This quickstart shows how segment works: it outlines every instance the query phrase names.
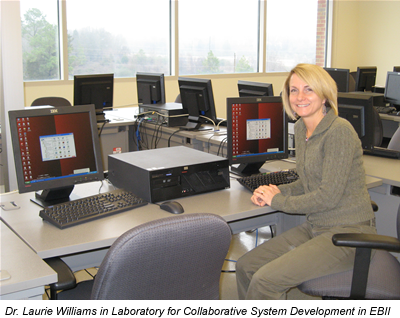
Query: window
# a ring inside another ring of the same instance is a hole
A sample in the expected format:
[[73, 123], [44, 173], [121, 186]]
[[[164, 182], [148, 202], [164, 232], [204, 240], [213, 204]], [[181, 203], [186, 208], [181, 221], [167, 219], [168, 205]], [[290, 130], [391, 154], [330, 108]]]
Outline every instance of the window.
[[258, 72], [258, 37], [259, 13], [257, 0], [204, 0], [200, 1], [186, 0], [179, 0], [179, 75], [254, 72]]
[[[163, 73], [171, 76], [176, 70], [171, 70], [176, 58], [178, 65], [177, 76], [205, 74], [224, 74], [266, 72], [286, 72], [301, 62], [326, 66], [327, 0], [245, 0], [204, 0], [200, 1], [186, 0], [173, 1], [169, 0], [114, 0], [111, 5], [101, 1], [83, 0], [20, 0], [21, 13], [24, 81], [61, 79], [61, 70], [68, 70], [62, 79], [72, 79], [74, 75], [114, 73], [114, 77], [135, 77], [137, 72]], [[178, 5], [177, 20], [171, 21], [171, 8]], [[175, 57], [174, 48], [175, 36], [179, 46]], [[178, 30], [171, 34], [172, 27], [177, 22]], [[59, 8], [62, 4], [66, 9], [62, 16]], [[67, 35], [60, 46], [60, 34]], [[60, 47], [64, 47], [63, 53], [68, 56], [60, 57]], [[66, 25], [68, 30], [59, 30], [59, 25]]]
[[149, 1], [137, 0], [114, 0], [110, 3], [90, 0], [67, 0], [68, 53], [69, 79], [76, 75], [102, 73], [114, 73], [114, 77], [134, 77], [137, 72], [156, 72], [170, 74], [170, 64], [169, 47], [170, 39], [169, 0], [153, 0]]
[[23, 57], [23, 77], [25, 81], [38, 80], [56, 80], [60, 79], [60, 62], [59, 45], [58, 12], [57, 6], [59, 2], [52, 0], [20, 0], [21, 16], [22, 47]]
[[311, 0], [287, 0], [283, 1], [279, 0], [267, 0], [267, 18], [266, 35], [267, 39], [266, 48], [266, 72], [285, 71], [290, 71], [293, 67], [299, 63], [308, 63], [317, 64], [321, 66], [325, 66], [325, 49], [326, 9], [327, 1]]

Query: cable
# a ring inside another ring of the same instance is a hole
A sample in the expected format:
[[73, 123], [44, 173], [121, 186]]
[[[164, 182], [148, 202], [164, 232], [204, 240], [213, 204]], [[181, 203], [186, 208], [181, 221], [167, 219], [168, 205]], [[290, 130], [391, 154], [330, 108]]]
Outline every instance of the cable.
[[140, 132], [140, 125], [143, 120], [143, 118], [139, 118], [141, 119], [139, 120], [136, 132], [137, 147], [137, 151], [140, 151], [140, 139], [141, 141]]
[[207, 148], [208, 146], [208, 153], [210, 153], [210, 148], [211, 142], [210, 144], [211, 139], [215, 136], [213, 135], [208, 139], [207, 144], [208, 142]]
[[170, 147], [170, 141], [173, 135], [180, 131], [181, 130], [178, 130], [176, 131], [170, 135], [170, 136], [168, 140], [168, 147]]
[[[218, 157], [219, 155], [219, 153], [223, 144], [226, 142], [227, 138], [226, 136], [220, 143], [217, 154]], [[223, 147], [222, 149], [222, 157], [223, 155]]]
[[104, 121], [99, 131], [98, 137], [99, 136], [100, 137], [104, 127], [105, 127], [106, 123], [110, 122], [108, 121], [110, 120], [105, 120], [107, 121]]

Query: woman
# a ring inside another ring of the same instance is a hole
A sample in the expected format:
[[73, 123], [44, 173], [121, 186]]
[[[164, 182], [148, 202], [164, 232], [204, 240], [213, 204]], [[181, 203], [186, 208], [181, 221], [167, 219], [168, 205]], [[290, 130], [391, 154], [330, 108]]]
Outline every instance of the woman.
[[239, 259], [236, 267], [239, 299], [284, 299], [288, 290], [310, 279], [347, 270], [353, 267], [355, 249], [334, 246], [331, 239], [334, 233], [376, 233], [374, 215], [365, 182], [365, 173], [363, 168], [361, 143], [351, 124], [338, 116], [336, 84], [327, 72], [320, 67], [308, 64], [299, 64], [290, 73], [284, 84], [282, 95], [285, 110], [291, 118], [300, 118], [295, 125], [296, 166], [300, 179], [292, 183], [280, 186], [264, 185], [255, 190], [251, 199], [254, 204], [261, 206], [268, 205], [277, 210], [292, 214], [305, 214], [306, 222], [273, 238], [249, 252]]

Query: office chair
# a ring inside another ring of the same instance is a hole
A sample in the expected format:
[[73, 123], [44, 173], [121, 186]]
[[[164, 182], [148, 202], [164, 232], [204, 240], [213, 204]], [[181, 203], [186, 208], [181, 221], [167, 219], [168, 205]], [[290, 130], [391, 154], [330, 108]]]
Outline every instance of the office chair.
[[71, 106], [71, 103], [66, 99], [62, 97], [41, 97], [36, 99], [32, 102], [31, 106], [41, 106], [48, 105], [56, 107], [65, 106]]
[[231, 237], [231, 229], [220, 216], [205, 213], [174, 216], [149, 222], [129, 230], [122, 235], [112, 244], [103, 261], [94, 280], [78, 283], [76, 288], [58, 293], [58, 299], [115, 299], [119, 300], [130, 299], [151, 299], [155, 300], [186, 299], [219, 299], [219, 283], [222, 266], [230, 245]]
[[400, 151], [400, 126], [395, 132], [390, 140], [390, 141], [387, 148], [390, 149], [398, 151]]
[[[335, 246], [346, 246], [356, 248], [354, 265], [354, 269], [348, 271], [313, 279], [305, 282], [298, 286], [301, 291], [309, 295], [320, 296], [325, 299], [337, 298], [342, 299], [400, 299], [400, 263], [389, 251], [396, 252], [400, 252], [400, 205], [397, 215], [397, 238], [375, 234], [333, 234], [332, 241]], [[371, 249], [376, 249], [375, 255], [370, 259]]]

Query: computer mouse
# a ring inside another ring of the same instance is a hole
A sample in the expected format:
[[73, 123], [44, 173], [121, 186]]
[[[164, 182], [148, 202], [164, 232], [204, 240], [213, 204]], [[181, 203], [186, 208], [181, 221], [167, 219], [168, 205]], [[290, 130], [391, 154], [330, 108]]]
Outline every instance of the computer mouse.
[[161, 202], [160, 207], [161, 209], [166, 211], [170, 213], [176, 214], [180, 214], [184, 212], [184, 210], [182, 206], [179, 202], [175, 201], [167, 201], [162, 203]]

